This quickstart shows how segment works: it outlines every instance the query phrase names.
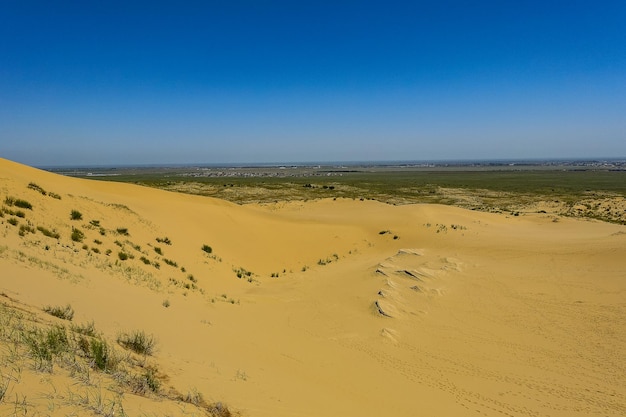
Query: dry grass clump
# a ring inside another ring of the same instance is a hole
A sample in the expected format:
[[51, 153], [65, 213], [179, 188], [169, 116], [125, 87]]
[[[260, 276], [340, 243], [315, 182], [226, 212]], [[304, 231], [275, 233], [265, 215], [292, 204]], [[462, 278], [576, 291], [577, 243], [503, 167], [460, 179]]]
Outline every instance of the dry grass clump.
[[14, 206], [26, 209], [32, 210], [32, 204], [26, 200], [13, 198], [14, 197], [6, 197], [5, 200], [5, 204], [8, 206]]
[[125, 348], [142, 355], [152, 355], [155, 351], [157, 342], [153, 335], [147, 334], [143, 331], [136, 330], [128, 333], [122, 333], [118, 335], [117, 340], [118, 343]]
[[37, 226], [37, 230], [39, 230], [45, 236], [53, 238], [58, 239], [60, 238], [60, 234], [54, 230], [52, 230], [52, 231], [42, 226]]
[[68, 304], [64, 307], [58, 306], [44, 306], [43, 311], [53, 316], [66, 320], [71, 321], [74, 315], [74, 311], [70, 304]]

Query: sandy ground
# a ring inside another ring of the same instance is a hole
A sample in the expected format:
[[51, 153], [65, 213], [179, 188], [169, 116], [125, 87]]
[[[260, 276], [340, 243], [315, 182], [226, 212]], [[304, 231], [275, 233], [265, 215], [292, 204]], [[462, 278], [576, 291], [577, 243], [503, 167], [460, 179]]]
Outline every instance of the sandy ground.
[[[66, 178], [0, 159], [0, 201], [5, 209], [0, 222], [0, 292], [36, 311], [46, 305], [73, 305], [76, 323], [91, 320], [112, 341], [121, 330], [142, 329], [158, 337], [158, 349], [152, 360], [158, 363], [167, 384], [182, 392], [198, 389], [209, 401], [223, 401], [243, 416], [367, 416], [374, 415], [513, 416], [626, 416], [626, 226], [533, 213], [517, 217], [436, 205], [391, 206], [373, 201], [327, 200], [239, 206], [219, 200], [128, 185]], [[84, 389], [60, 370], [51, 375], [33, 370], [26, 360], [19, 380], [10, 380], [9, 393], [0, 404], [1, 415], [89, 415], [93, 413], [67, 400], [69, 392]], [[125, 394], [120, 397], [127, 415], [202, 415], [170, 402]], [[32, 210], [11, 206], [5, 198], [28, 200]], [[43, 236], [38, 226], [59, 232], [59, 239]], [[71, 241], [72, 227], [84, 232], [83, 241]], [[25, 397], [29, 413], [20, 414], [16, 402]], [[6, 361], [0, 361], [2, 376], [10, 375]], [[81, 212], [82, 220], [70, 220], [72, 209]], [[31, 226], [34, 232], [19, 233], [20, 226]], [[31, 183], [46, 191], [46, 195], [27, 186]], [[67, 394], [50, 395], [51, 386]], [[210, 255], [200, 248], [210, 245]], [[130, 256], [121, 261], [119, 251]]]

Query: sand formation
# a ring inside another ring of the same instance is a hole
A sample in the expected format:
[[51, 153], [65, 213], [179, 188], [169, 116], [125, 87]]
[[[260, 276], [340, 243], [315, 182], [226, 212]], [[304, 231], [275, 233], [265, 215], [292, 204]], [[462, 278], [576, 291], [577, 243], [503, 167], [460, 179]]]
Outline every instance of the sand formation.
[[[376, 202], [343, 199], [240, 206], [219, 200], [128, 185], [63, 177], [0, 159], [0, 300], [2, 316], [0, 334], [0, 415], [78, 415], [179, 416], [189, 415], [297, 416], [431, 415], [454, 416], [626, 416], [626, 226], [556, 216], [540, 213], [516, 217], [435, 205], [392, 206]], [[74, 351], [53, 354], [50, 361], [33, 353], [31, 337], [62, 329]], [[93, 346], [103, 341], [122, 358], [117, 370], [99, 369]], [[133, 352], [119, 335], [136, 332], [155, 338], [155, 350], [150, 354]], [[72, 306], [72, 321], [42, 312], [46, 306]], [[91, 321], [97, 331], [88, 336]]]

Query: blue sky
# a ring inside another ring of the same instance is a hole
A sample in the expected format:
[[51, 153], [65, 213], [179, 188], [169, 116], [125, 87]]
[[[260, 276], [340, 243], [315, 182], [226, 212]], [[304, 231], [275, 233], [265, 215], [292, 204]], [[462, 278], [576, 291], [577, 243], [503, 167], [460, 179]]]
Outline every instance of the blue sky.
[[32, 165], [212, 163], [303, 161], [422, 160], [523, 158], [626, 157], [626, 1], [472, 1], [402, 2], [390, 1], [273, 1], [137, 2], [0, 0], [0, 156]]

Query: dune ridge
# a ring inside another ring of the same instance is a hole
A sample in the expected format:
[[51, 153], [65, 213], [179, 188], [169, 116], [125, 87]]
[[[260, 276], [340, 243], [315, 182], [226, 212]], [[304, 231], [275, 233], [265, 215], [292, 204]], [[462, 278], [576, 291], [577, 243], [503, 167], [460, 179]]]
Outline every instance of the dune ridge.
[[[159, 368], [160, 392], [141, 395], [124, 390], [116, 397], [127, 415], [200, 415], [211, 410], [197, 408], [166, 392], [202, 392], [207, 404], [228, 404], [233, 413], [248, 416], [444, 415], [577, 416], [626, 414], [626, 303], [626, 226], [536, 214], [515, 217], [437, 205], [394, 206], [366, 200], [329, 199], [240, 206], [212, 198], [187, 195], [130, 185], [64, 177], [0, 159], [0, 292], [3, 305], [25, 309], [44, 321], [43, 306], [72, 304], [75, 324], [93, 320], [102, 335], [121, 351], [115, 341], [119, 332], [140, 328], [158, 338], [158, 349], [149, 360]], [[69, 392], [88, 389], [69, 375], [37, 371], [28, 358], [21, 362], [20, 379], [11, 370], [6, 340], [1, 340], [0, 370], [9, 394], [0, 404], [0, 414], [16, 409], [15, 398], [24, 398], [29, 415], [93, 415], [94, 409], [69, 401]], [[17, 199], [32, 204], [32, 209], [15, 206]], [[72, 220], [74, 210], [82, 217]]]

